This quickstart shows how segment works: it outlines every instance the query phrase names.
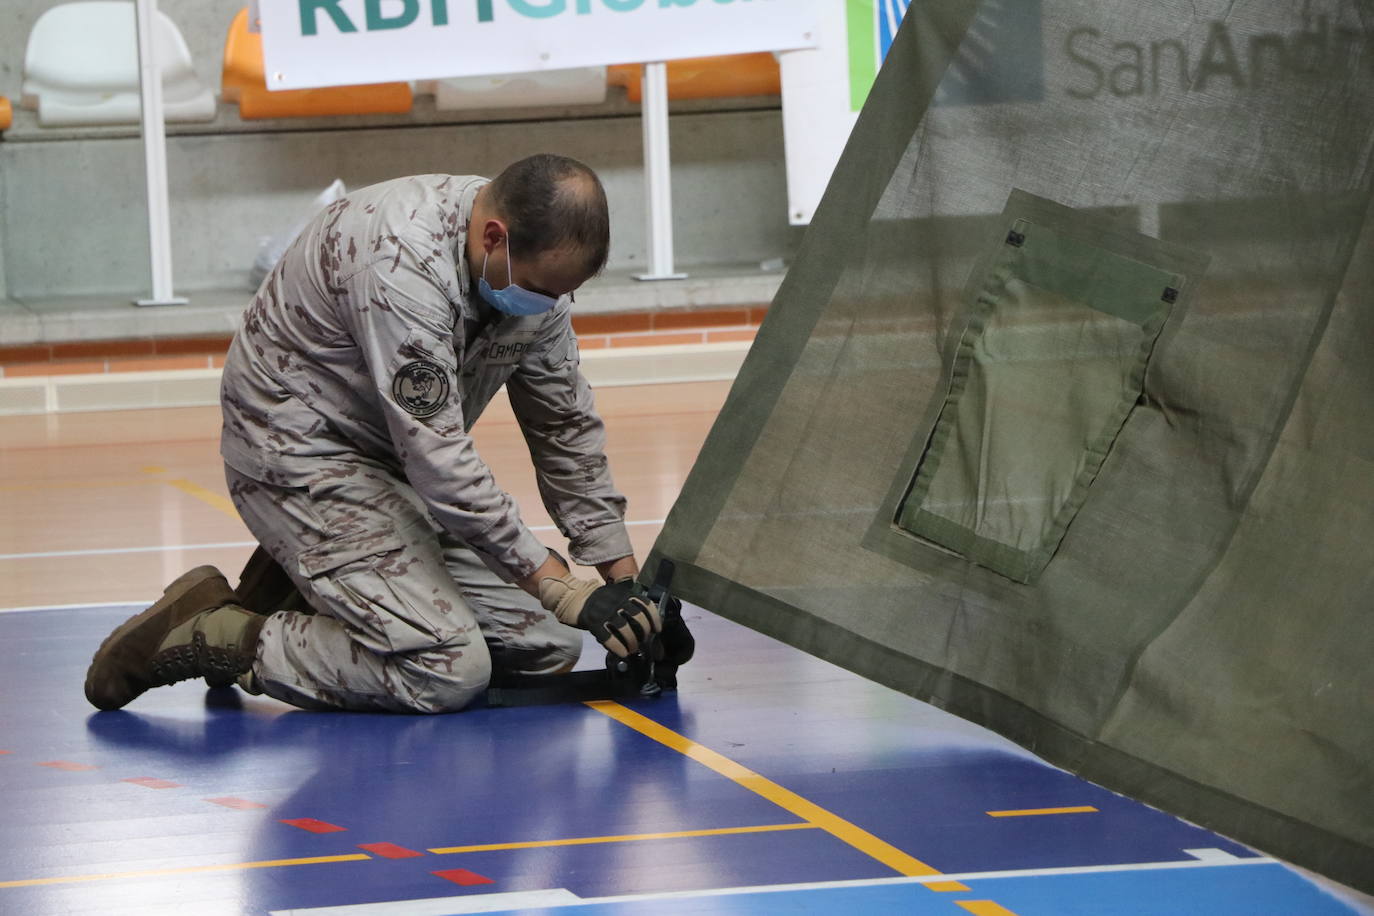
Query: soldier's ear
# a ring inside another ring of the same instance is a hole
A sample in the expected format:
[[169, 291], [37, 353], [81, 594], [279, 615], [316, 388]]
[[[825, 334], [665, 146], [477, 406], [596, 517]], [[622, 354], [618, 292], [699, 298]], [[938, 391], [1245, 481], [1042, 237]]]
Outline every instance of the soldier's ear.
[[505, 241], [508, 235], [508, 227], [503, 221], [491, 217], [484, 222], [481, 233], [481, 243], [484, 251], [489, 255], [499, 249], [504, 251]]

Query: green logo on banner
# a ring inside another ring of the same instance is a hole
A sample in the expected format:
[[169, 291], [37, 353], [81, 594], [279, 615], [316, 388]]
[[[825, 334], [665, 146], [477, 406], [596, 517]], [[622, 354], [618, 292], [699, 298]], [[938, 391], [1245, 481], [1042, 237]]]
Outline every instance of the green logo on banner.
[[[708, 0], [505, 0], [512, 10], [520, 15], [532, 18], [547, 18], [560, 15], [572, 9], [578, 15], [587, 15], [593, 12], [593, 6], [599, 6], [613, 12], [630, 12], [647, 5], [663, 8], [692, 6], [699, 2], [705, 4]], [[478, 22], [494, 21], [494, 0], [477, 0]], [[734, 2], [750, 2], [750, 0], [709, 0], [715, 4], [726, 4]]]
[[[512, 12], [527, 18], [544, 19], [570, 13], [589, 16], [596, 9], [614, 12], [631, 12], [645, 6], [661, 8], [689, 7], [710, 2], [715, 4], [748, 3], [754, 0], [503, 0]], [[387, 0], [364, 0], [364, 24], [366, 32], [405, 28], [417, 20], [424, 8], [428, 7], [432, 23], [439, 27], [449, 23], [448, 0], [390, 0], [393, 15], [384, 15], [382, 7]], [[319, 34], [321, 16], [327, 18], [340, 33], [353, 33], [359, 30], [357, 25], [341, 7], [342, 0], [297, 0], [303, 37]], [[478, 23], [495, 21], [497, 0], [475, 0]]]
[[[614, 12], [630, 12], [647, 5], [655, 5], [660, 8], [679, 7], [690, 7], [699, 2], [705, 4], [709, 0], [505, 0], [511, 9], [520, 15], [532, 18], [547, 18], [560, 15], [568, 11], [571, 6], [577, 15], [591, 14], [593, 6], [600, 6]], [[495, 0], [477, 0], [478, 22], [493, 22]], [[750, 2], [750, 0], [710, 0], [716, 4], [726, 4], [734, 2]]]
[[846, 22], [849, 68], [850, 110], [855, 111], [861, 110], [878, 72], [911, 0], [846, 0]]
[[[430, 6], [432, 22], [437, 26], [446, 25], [448, 21], [447, 0], [399, 0], [403, 9], [391, 16], [384, 16], [382, 12], [382, 0], [365, 0], [364, 7], [366, 31], [377, 31], [404, 28], [417, 20], [423, 4]], [[341, 33], [358, 31], [357, 27], [340, 6], [342, 0], [298, 0], [302, 36], [317, 36], [319, 14], [324, 13]]]

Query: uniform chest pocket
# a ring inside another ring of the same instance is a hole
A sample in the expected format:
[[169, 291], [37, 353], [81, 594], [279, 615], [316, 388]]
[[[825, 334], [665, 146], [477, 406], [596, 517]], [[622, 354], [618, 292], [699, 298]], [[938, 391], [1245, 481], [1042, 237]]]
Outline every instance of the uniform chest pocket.
[[507, 338], [498, 340], [483, 339], [478, 341], [464, 361], [462, 382], [464, 419], [468, 429], [479, 418], [486, 406], [512, 375], [532, 344], [530, 339]]

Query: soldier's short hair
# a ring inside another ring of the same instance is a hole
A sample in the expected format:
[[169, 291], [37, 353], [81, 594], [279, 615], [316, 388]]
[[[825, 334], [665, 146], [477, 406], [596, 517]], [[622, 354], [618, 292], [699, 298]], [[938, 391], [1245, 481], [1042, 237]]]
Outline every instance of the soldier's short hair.
[[510, 248], [513, 257], [535, 257], [550, 250], [572, 247], [584, 253], [584, 261], [589, 277], [601, 273], [607, 262], [609, 247], [609, 214], [604, 189], [594, 170], [579, 161], [565, 156], [543, 153], [522, 159], [505, 168], [490, 184], [493, 208], [508, 224]]

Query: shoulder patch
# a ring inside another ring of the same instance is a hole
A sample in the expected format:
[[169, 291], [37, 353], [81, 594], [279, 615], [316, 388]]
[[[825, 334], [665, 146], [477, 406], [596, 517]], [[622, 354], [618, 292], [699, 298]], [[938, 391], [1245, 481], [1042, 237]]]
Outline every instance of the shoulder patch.
[[427, 360], [417, 360], [406, 364], [398, 369], [393, 379], [392, 390], [394, 401], [416, 418], [427, 418], [437, 413], [448, 400], [450, 386], [447, 374], [443, 367], [435, 362]]

